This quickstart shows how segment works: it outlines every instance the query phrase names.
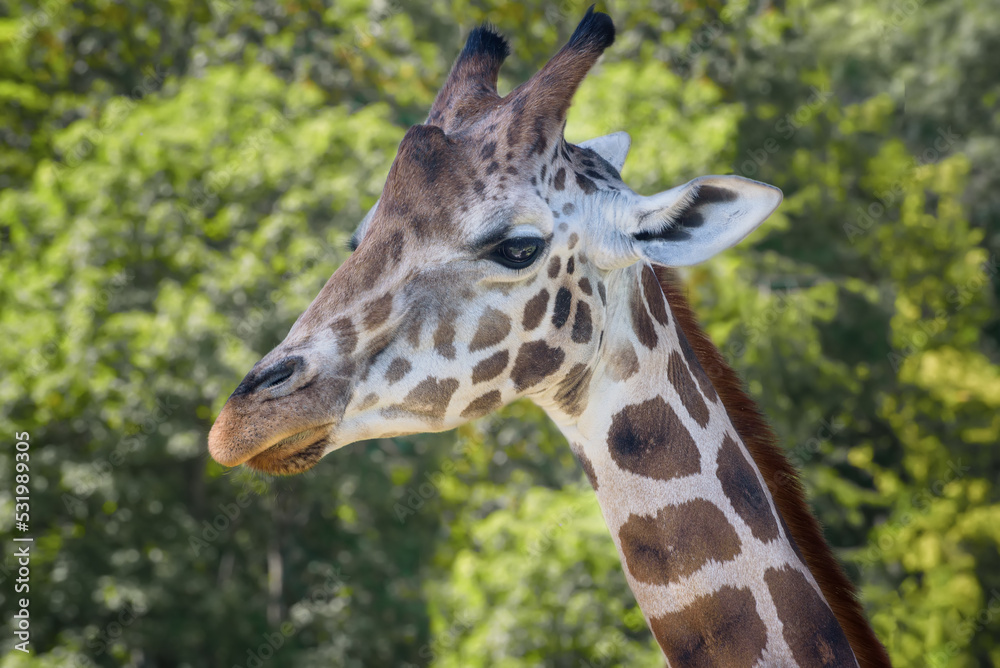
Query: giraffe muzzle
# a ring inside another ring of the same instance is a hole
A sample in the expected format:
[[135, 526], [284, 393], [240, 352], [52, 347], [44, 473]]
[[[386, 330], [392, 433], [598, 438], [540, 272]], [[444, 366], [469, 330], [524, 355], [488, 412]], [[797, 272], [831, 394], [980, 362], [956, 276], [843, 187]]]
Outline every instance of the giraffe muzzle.
[[[351, 385], [350, 377], [340, 375], [327, 376], [300, 356], [275, 355], [278, 349], [264, 358], [244, 379], [229, 398], [213, 425], [208, 438], [209, 454], [220, 464], [231, 467], [243, 464], [261, 472], [281, 475], [298, 473], [312, 467], [329, 449], [332, 434], [342, 417]], [[278, 361], [268, 362], [278, 356]]]
[[282, 475], [301, 473], [316, 464], [326, 452], [327, 447], [330, 443], [329, 436], [331, 425], [321, 425], [321, 426], [304, 430], [283, 439], [246, 461], [246, 466], [263, 473]]

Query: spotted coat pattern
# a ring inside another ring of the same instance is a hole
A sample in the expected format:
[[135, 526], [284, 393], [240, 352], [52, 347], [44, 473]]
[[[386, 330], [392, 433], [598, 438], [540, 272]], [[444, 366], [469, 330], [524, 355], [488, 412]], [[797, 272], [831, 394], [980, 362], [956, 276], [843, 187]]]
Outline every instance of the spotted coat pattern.
[[[552, 215], [551, 253], [530, 281], [506, 289], [507, 307], [501, 311], [491, 300], [476, 308], [478, 291], [427, 274], [411, 281], [409, 302], [392, 290], [375, 295], [372, 288], [354, 290], [353, 299], [361, 303], [355, 315], [338, 315], [325, 329], [333, 345], [346, 354], [361, 352], [353, 371], [360, 380], [344, 395], [345, 415], [377, 413], [384, 434], [444, 429], [487, 414], [517, 396], [529, 395], [547, 410], [566, 433], [597, 496], [636, 598], [671, 665], [855, 665], [853, 656], [814, 579], [794, 549], [758, 471], [734, 429], [720, 399], [684, 339], [649, 265], [641, 264], [611, 272], [598, 270], [587, 258], [579, 235], [566, 220], [599, 190], [620, 183], [617, 172], [591, 152], [559, 142], [536, 167], [535, 188]], [[501, 142], [484, 153], [472, 191], [502, 207], [508, 196], [502, 182], [519, 159], [499, 157], [508, 147]], [[301, 451], [283, 466], [311, 466], [323, 453], [328, 440]], [[431, 221], [397, 242], [413, 249], [419, 234], [435, 235]], [[308, 337], [323, 334], [308, 311], [298, 325]], [[432, 366], [416, 362], [425, 353], [434, 356]], [[364, 257], [371, 246], [362, 244], [355, 257]], [[361, 430], [351, 440], [374, 435]]]
[[607, 354], [601, 358], [592, 392], [602, 398], [578, 419], [551, 411], [564, 430], [597, 496], [631, 586], [657, 640], [672, 666], [854, 666], [855, 658], [816, 581], [796, 551], [759, 472], [733, 426], [723, 405], [690, 349], [650, 268], [640, 263], [608, 281]]
[[[354, 238], [355, 252], [333, 276], [282, 344], [257, 364], [230, 399], [213, 429], [209, 445], [216, 460], [281, 474], [304, 471], [337, 446], [367, 438], [446, 429], [487, 414], [518, 397], [530, 396], [560, 424], [596, 494], [634, 594], [671, 666], [856, 666], [851, 649], [812, 575], [798, 555], [758, 469], [673, 316], [650, 266], [644, 263], [603, 270], [589, 256], [587, 219], [600, 199], [628, 191], [616, 168], [594, 151], [565, 142], [562, 129], [572, 92], [614, 35], [608, 18], [590, 12], [565, 48], [536, 77], [501, 100], [495, 92], [496, 72], [507, 51], [488, 30], [471, 39], [425, 123], [405, 135], [378, 205]], [[483, 221], [531, 221], [546, 239], [545, 256], [516, 281], [479, 256]], [[670, 234], [679, 239], [704, 220], [692, 213]]]

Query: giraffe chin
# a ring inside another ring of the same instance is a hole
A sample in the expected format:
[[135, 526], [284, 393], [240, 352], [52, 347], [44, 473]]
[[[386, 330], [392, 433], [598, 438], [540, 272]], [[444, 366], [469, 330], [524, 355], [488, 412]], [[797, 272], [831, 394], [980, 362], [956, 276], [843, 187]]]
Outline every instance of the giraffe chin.
[[315, 428], [311, 428], [282, 439], [263, 452], [246, 461], [246, 465], [258, 472], [274, 475], [293, 475], [305, 472], [314, 466], [324, 455], [329, 444], [329, 425], [324, 425]]

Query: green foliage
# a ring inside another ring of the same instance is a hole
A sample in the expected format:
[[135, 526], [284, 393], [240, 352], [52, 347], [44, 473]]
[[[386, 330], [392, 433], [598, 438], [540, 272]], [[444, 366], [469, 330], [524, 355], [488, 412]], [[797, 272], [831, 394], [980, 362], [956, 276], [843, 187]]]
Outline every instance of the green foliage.
[[[660, 659], [629, 594], [598, 510], [563, 439], [538, 409], [523, 401], [453, 433], [356, 444], [337, 453], [305, 476], [274, 481], [223, 470], [204, 455], [212, 418], [245, 371], [280, 339], [347, 253], [343, 243], [377, 195], [405, 127], [421, 121], [469, 26], [489, 18], [511, 37], [514, 54], [500, 79], [505, 92], [530, 75], [571, 31], [585, 3], [418, 3], [237, 0], [15, 2], [0, 5], [0, 434], [30, 431], [32, 447], [32, 618], [34, 657], [8, 652], [3, 666], [144, 665], [245, 666], [259, 655], [275, 666], [655, 665]], [[690, 296], [710, 334], [746, 381], [803, 473], [816, 512], [860, 589], [872, 622], [898, 665], [1000, 666], [1000, 460], [995, 447], [1000, 435], [1000, 114], [1000, 81], [990, 55], [1000, 51], [1000, 6], [997, 0], [750, 3], [678, 5], [647, 0], [611, 3], [619, 40], [579, 92], [566, 133], [571, 141], [626, 128], [635, 144], [623, 175], [639, 192], [651, 193], [701, 174], [733, 172], [777, 184], [787, 196], [777, 214], [741, 247], [687, 273]], [[0, 526], [5, 543], [13, 531], [13, 492], [0, 486]], [[4, 619], [13, 611], [9, 557], [0, 571]], [[0, 479], [13, 479], [11, 449], [0, 453]]]
[[451, 579], [445, 584], [432, 587], [434, 640], [424, 657], [434, 659], [433, 665], [450, 668], [472, 665], [511, 666], [536, 665], [567, 666], [662, 666], [662, 653], [648, 634], [644, 620], [626, 584], [615, 551], [607, 549], [607, 530], [590, 486], [557, 490], [535, 487], [515, 496], [500, 488], [491, 502], [500, 506], [477, 521], [481, 508], [470, 508], [472, 516], [459, 519], [473, 527], [451, 565]]

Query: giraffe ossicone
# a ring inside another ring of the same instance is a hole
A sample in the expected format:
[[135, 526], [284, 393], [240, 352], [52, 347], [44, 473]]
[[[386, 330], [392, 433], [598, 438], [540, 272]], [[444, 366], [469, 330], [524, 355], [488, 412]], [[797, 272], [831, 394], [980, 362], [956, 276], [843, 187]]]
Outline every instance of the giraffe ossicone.
[[359, 440], [449, 429], [526, 396], [542, 406], [566, 435], [595, 490], [631, 588], [670, 665], [880, 666], [888, 663], [804, 501], [793, 473], [723, 360], [697, 326], [681, 294], [652, 269], [698, 263], [738, 243], [760, 225], [781, 202], [780, 190], [738, 176], [707, 176], [650, 197], [634, 193], [619, 176], [631, 141], [623, 131], [574, 146], [561, 134], [574, 91], [615, 37], [611, 18], [590, 9], [566, 45], [532, 78], [502, 98], [495, 89], [499, 70], [510, 48], [492, 27], [474, 28], [423, 124], [410, 128], [401, 143], [381, 196], [352, 237], [354, 250], [282, 341], [249, 372], [223, 407], [209, 435], [209, 452], [218, 462], [280, 475], [303, 472], [334, 450]]

